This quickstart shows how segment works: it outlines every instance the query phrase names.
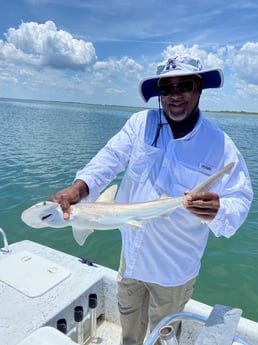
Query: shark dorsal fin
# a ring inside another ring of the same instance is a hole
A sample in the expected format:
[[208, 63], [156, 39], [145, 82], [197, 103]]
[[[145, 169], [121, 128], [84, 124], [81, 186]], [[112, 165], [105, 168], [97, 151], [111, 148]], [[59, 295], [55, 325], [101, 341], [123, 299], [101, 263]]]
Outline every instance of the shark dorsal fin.
[[117, 185], [112, 185], [106, 190], [102, 193], [96, 201], [97, 202], [111, 203], [114, 202], [115, 197], [117, 190]]
[[159, 199], [161, 200], [164, 199], [168, 198], [168, 196], [166, 192], [163, 192]]

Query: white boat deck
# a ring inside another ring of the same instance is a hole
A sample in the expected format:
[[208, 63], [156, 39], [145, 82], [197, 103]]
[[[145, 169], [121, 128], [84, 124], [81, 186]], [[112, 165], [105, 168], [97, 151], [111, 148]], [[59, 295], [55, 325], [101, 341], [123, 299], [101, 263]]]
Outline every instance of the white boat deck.
[[[43, 273], [44, 267], [38, 267], [38, 270], [33, 268], [29, 276], [22, 276], [17, 269], [17, 267], [14, 261], [11, 268], [8, 262], [7, 269], [12, 270], [12, 275], [9, 271], [9, 276], [19, 274], [19, 278], [28, 280], [32, 288], [28, 291], [17, 290], [17, 284], [12, 285], [13, 281], [4, 282], [0, 280], [0, 298], [1, 302], [0, 315], [0, 333], [1, 345], [16, 345], [22, 340], [34, 331], [43, 326], [51, 326], [56, 328], [57, 320], [61, 318], [65, 318], [67, 322], [67, 327], [68, 331], [73, 328], [74, 324], [73, 315], [73, 310], [75, 306], [82, 305], [86, 314], [88, 311], [88, 296], [92, 293], [97, 294], [98, 298], [97, 311], [97, 318], [101, 315], [107, 320], [117, 325], [119, 317], [115, 302], [116, 298], [116, 272], [101, 266], [95, 267], [82, 264], [78, 258], [69, 255], [38, 244], [30, 241], [22, 241], [10, 246], [11, 253], [7, 254], [0, 252], [0, 264], [4, 265], [4, 260], [9, 260], [9, 258], [19, 252], [27, 252], [42, 258], [50, 262], [49, 269], [55, 270], [56, 265], [60, 265], [63, 269], [70, 271], [68, 275], [56, 285], [52, 286], [49, 290], [45, 284], [45, 292], [41, 290], [39, 296], [35, 296], [35, 291], [39, 290], [43, 280], [39, 278], [41, 268]], [[26, 269], [23, 273], [27, 274]]]
[[[1, 302], [0, 315], [0, 345], [67, 345], [76, 344], [76, 337], [74, 315], [74, 308], [82, 305], [84, 312], [84, 319], [83, 324], [85, 344], [88, 338], [87, 344], [120, 345], [120, 335], [119, 316], [116, 299], [116, 272], [102, 266], [88, 266], [75, 257], [30, 241], [22, 241], [9, 246], [11, 253], [7, 254], [0, 248], [0, 298]], [[258, 323], [241, 317], [237, 330], [237, 334], [248, 342], [247, 344], [258, 345]], [[200, 324], [185, 321], [183, 328], [183, 332], [180, 344], [192, 345], [200, 331]], [[88, 302], [91, 294], [97, 294], [97, 305], [96, 309], [97, 327], [95, 337], [90, 338], [90, 314]], [[207, 317], [213, 308], [209, 306], [192, 300], [186, 306], [186, 312], [197, 313]], [[56, 330], [59, 319], [65, 319], [67, 324], [67, 335]]]

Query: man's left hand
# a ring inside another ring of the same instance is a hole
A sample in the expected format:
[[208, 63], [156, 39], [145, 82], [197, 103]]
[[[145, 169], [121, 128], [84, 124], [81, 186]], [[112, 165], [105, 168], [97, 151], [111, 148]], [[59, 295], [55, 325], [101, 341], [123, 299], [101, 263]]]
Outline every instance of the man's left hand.
[[216, 193], [208, 192], [200, 192], [198, 193], [194, 193], [196, 194], [186, 196], [186, 200], [184, 201], [184, 205], [188, 211], [204, 220], [213, 220], [215, 217], [217, 213], [220, 206], [220, 202], [219, 197]]

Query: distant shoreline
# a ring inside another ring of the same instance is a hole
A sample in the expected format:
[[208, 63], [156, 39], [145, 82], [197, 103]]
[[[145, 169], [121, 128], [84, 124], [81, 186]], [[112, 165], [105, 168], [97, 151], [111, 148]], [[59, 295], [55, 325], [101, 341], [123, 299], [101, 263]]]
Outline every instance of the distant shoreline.
[[241, 111], [237, 111], [221, 110], [202, 110], [203, 113], [219, 113], [233, 115], [233, 114], [246, 115], [258, 115], [258, 112], [253, 112]]
[[[54, 103], [75, 104], [85, 105], [98, 106], [122, 107], [127, 108], [143, 109], [147, 109], [149, 107], [135, 106], [123, 105], [103, 104], [96, 104], [80, 102], [70, 101], [64, 101], [56, 100], [58, 101], [48, 100], [40, 100], [12, 98], [0, 97], [0, 101], [22, 102], [45, 103], [45, 102]], [[205, 110], [201, 109], [203, 113], [217, 113], [233, 115], [233, 114], [246, 115], [258, 115], [258, 112], [237, 111], [229, 110]]]

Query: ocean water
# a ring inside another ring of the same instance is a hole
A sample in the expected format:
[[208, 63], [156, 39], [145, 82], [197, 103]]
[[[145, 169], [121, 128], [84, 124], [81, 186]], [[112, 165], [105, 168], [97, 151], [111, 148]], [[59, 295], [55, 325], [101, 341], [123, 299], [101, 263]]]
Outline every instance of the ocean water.
[[[137, 108], [69, 103], [28, 101], [0, 99], [0, 225], [6, 232], [9, 243], [28, 239], [76, 256], [83, 256], [114, 269], [118, 268], [121, 244], [120, 234], [118, 230], [104, 231], [95, 231], [87, 240], [85, 245], [81, 247], [73, 240], [71, 228], [55, 229], [31, 229], [20, 220], [21, 212], [37, 202], [45, 200], [58, 190], [71, 184], [77, 170], [83, 167], [98, 150], [106, 143], [109, 138], [119, 130], [132, 113], [139, 110]], [[214, 237], [211, 233], [205, 254], [202, 261], [202, 268], [195, 287], [194, 298], [202, 302], [213, 305], [218, 303], [242, 308], [245, 317], [258, 321], [258, 178], [257, 149], [258, 115], [222, 114], [208, 113], [205, 115], [229, 134], [235, 142], [244, 156], [251, 176], [255, 195], [251, 210], [247, 219], [236, 235], [229, 239]], [[0, 248], [2, 243], [0, 237]]]

